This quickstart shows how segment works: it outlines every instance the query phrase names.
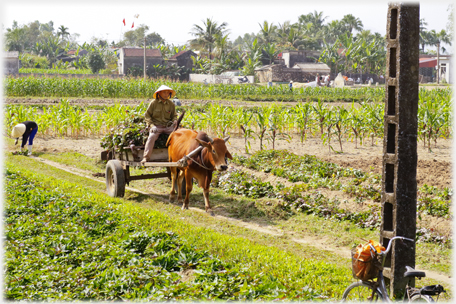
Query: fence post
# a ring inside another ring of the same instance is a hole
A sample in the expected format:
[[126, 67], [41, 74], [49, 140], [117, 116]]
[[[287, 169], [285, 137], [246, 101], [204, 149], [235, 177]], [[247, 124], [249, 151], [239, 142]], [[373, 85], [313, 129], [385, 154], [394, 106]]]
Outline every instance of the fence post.
[[[380, 242], [386, 247], [393, 236], [402, 236], [415, 239], [416, 233], [416, 203], [417, 185], [416, 178], [417, 156], [417, 122], [418, 100], [419, 54], [419, 3], [390, 3], [388, 8], [387, 23], [387, 60], [384, 126], [382, 185], [382, 221], [380, 235]], [[386, 259], [384, 273], [390, 284], [390, 295], [399, 296], [408, 281], [404, 279], [405, 265], [415, 267], [415, 245], [410, 242], [395, 241], [391, 251]]]

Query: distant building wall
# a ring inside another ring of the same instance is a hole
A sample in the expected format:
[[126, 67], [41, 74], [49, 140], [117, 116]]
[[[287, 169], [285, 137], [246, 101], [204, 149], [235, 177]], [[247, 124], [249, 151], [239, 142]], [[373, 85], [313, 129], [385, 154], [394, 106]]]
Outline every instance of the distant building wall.
[[449, 57], [445, 58], [440, 58], [440, 81], [444, 80], [448, 83], [453, 83], [453, 77], [451, 72], [452, 70], [452, 57]]
[[[129, 69], [133, 67], [138, 67], [142, 69], [143, 69], [144, 65], [144, 57], [125, 57], [123, 61], [122, 74], [127, 74], [128, 70]], [[146, 58], [146, 66], [151, 67], [158, 64], [163, 65], [165, 61], [161, 58]]]
[[[133, 67], [138, 67], [142, 69], [144, 68], [144, 50], [136, 48], [121, 48], [119, 53], [119, 57], [118, 66], [119, 74], [127, 74], [129, 69]], [[146, 68], [147, 66], [151, 67], [158, 64], [162, 65], [164, 64], [164, 60], [159, 50], [146, 49], [147, 54], [146, 55]]]
[[271, 81], [276, 82], [287, 82], [291, 80], [295, 82], [303, 82], [304, 78], [303, 72], [299, 69], [289, 68], [283, 65], [273, 65], [269, 67], [270, 68], [255, 71], [255, 75], [259, 82], [267, 82]]
[[19, 71], [19, 53], [17, 52], [5, 52], [3, 58], [4, 56], [4, 74], [8, 75], [13, 74], [17, 74]]
[[318, 58], [319, 56], [319, 52], [317, 51], [308, 51], [302, 50], [304, 51], [284, 51], [282, 54], [282, 59], [284, 60], [284, 64], [289, 68], [294, 66], [297, 63], [314, 62], [316, 61], [312, 58]]
[[192, 69], [193, 65], [193, 61], [191, 57], [193, 56], [196, 57], [196, 54], [193, 52], [189, 51], [177, 57], [177, 62], [178, 66], [183, 66], [188, 69]]

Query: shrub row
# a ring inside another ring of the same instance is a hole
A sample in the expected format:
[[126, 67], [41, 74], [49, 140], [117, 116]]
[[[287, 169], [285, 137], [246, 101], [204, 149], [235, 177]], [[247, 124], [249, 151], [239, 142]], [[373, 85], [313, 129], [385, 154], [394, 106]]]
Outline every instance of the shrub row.
[[[255, 170], [269, 172], [277, 176], [285, 178], [292, 182], [302, 181], [309, 185], [313, 190], [322, 187], [332, 190], [341, 190], [351, 195], [359, 202], [368, 199], [379, 202], [381, 198], [381, 175], [363, 172], [359, 170], [351, 168], [344, 168], [332, 163], [319, 160], [317, 157], [309, 155], [299, 156], [285, 150], [263, 150], [255, 153], [248, 158], [240, 156], [236, 157], [233, 161], [238, 164], [242, 165]], [[418, 189], [417, 206], [417, 212], [445, 218], [452, 218], [451, 208], [452, 188], [439, 189], [425, 184]]]

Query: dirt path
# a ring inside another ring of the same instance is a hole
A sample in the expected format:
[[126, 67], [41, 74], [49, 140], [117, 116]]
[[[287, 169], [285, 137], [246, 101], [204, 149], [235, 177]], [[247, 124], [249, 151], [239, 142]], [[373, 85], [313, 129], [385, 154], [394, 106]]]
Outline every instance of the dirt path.
[[[289, 142], [285, 140], [278, 140], [276, 143], [276, 149], [286, 149], [293, 153], [300, 155], [308, 154], [313, 155], [323, 160], [335, 163], [345, 167], [352, 167], [367, 172], [381, 173], [382, 163], [383, 143], [377, 141], [373, 146], [369, 140], [365, 145], [356, 147], [353, 142], [343, 142], [343, 153], [337, 153], [330, 151], [327, 145], [323, 145], [319, 138], [313, 138], [307, 139], [302, 145], [298, 137]], [[452, 187], [452, 140], [446, 140], [440, 139], [437, 146], [430, 152], [424, 148], [420, 142], [418, 145], [418, 159], [417, 176], [418, 188], [425, 184], [441, 188], [448, 187]], [[99, 158], [102, 150], [99, 138], [83, 138], [79, 140], [63, 138], [48, 138], [38, 137], [34, 144], [35, 149], [45, 152], [66, 152], [75, 151], [94, 158]], [[246, 156], [244, 144], [244, 139], [233, 135], [229, 141], [228, 147], [231, 153], [235, 153]], [[249, 139], [251, 147], [250, 154], [259, 150], [259, 141], [255, 139]], [[265, 141], [265, 149], [271, 149], [273, 145]], [[333, 148], [338, 152], [340, 149], [338, 144], [332, 144]]]
[[[331, 246], [323, 239], [313, 236], [308, 236], [305, 238], [296, 238], [292, 236], [292, 233], [285, 231], [281, 231], [271, 226], [254, 224], [231, 218], [218, 215], [214, 215], [218, 219], [228, 221], [239, 226], [266, 234], [276, 236], [282, 236], [286, 235], [291, 241], [302, 244], [315, 247], [319, 249], [324, 250], [348, 259], [350, 258], [350, 248], [346, 247], [336, 247]], [[84, 170], [38, 157], [32, 156], [32, 158], [54, 167], [58, 168], [67, 172], [93, 180], [101, 183], [105, 183], [105, 178], [97, 177], [99, 178], [93, 177], [92, 172]], [[440, 274], [434, 271], [426, 270], [426, 276], [436, 280], [445, 283], [447, 288], [451, 288], [453, 285], [453, 281], [450, 276]], [[127, 190], [150, 196], [159, 201], [163, 201], [161, 197], [160, 198], [161, 193], [149, 193], [130, 187], [126, 187]], [[198, 208], [190, 207], [190, 210], [205, 213], [205, 211]], [[419, 265], [415, 268], [421, 269]]]
[[[382, 142], [372, 146], [370, 142], [363, 146], [355, 147], [355, 143], [347, 142], [343, 143], [344, 153], [338, 154], [328, 150], [327, 145], [323, 145], [320, 139], [311, 138], [301, 144], [299, 139], [294, 139], [290, 142], [283, 140], [277, 140], [276, 149], [286, 149], [298, 155], [311, 154], [323, 160], [335, 163], [345, 167], [352, 167], [366, 172], [381, 173], [382, 163]], [[419, 145], [418, 152], [417, 182], [419, 187], [425, 184], [439, 188], [452, 187], [452, 140], [440, 140], [437, 147], [431, 153]], [[63, 138], [41, 138], [35, 140], [34, 149], [44, 152], [70, 152], [75, 151], [95, 159], [100, 158], [101, 148], [99, 138], [83, 138], [79, 140]], [[452, 221], [423, 215], [418, 224], [434, 230], [443, 235], [450, 235], [452, 231]], [[367, 200], [362, 207], [342, 191], [332, 191], [325, 189], [319, 189], [325, 196], [330, 198], [337, 197], [341, 202], [347, 200], [343, 207], [349, 210], [362, 210], [358, 208], [366, 208], [373, 203]], [[231, 153], [248, 156], [245, 151], [243, 138], [232, 136], [227, 144]], [[258, 176], [263, 180], [273, 182], [279, 181], [288, 187], [292, 184], [285, 179], [276, 177], [270, 174], [250, 170], [249, 173]], [[251, 154], [259, 149], [259, 141], [251, 139]], [[272, 148], [270, 143], [265, 143], [267, 149]]]

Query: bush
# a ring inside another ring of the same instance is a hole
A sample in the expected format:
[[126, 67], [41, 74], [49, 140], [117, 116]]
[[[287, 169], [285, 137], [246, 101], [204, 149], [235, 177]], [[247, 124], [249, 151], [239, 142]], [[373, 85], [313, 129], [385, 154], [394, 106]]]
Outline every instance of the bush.
[[45, 57], [43, 57], [26, 53], [22, 53], [20, 56], [21, 66], [23, 68], [49, 68], [49, 60]]
[[130, 76], [136, 77], [143, 76], [143, 70], [142, 68], [137, 66], [132, 66], [134, 67], [129, 68], [127, 72], [127, 75], [132, 75]]
[[105, 63], [100, 53], [96, 52], [93, 52], [89, 54], [88, 64], [93, 74], [99, 73], [98, 72], [98, 71], [105, 68]]

